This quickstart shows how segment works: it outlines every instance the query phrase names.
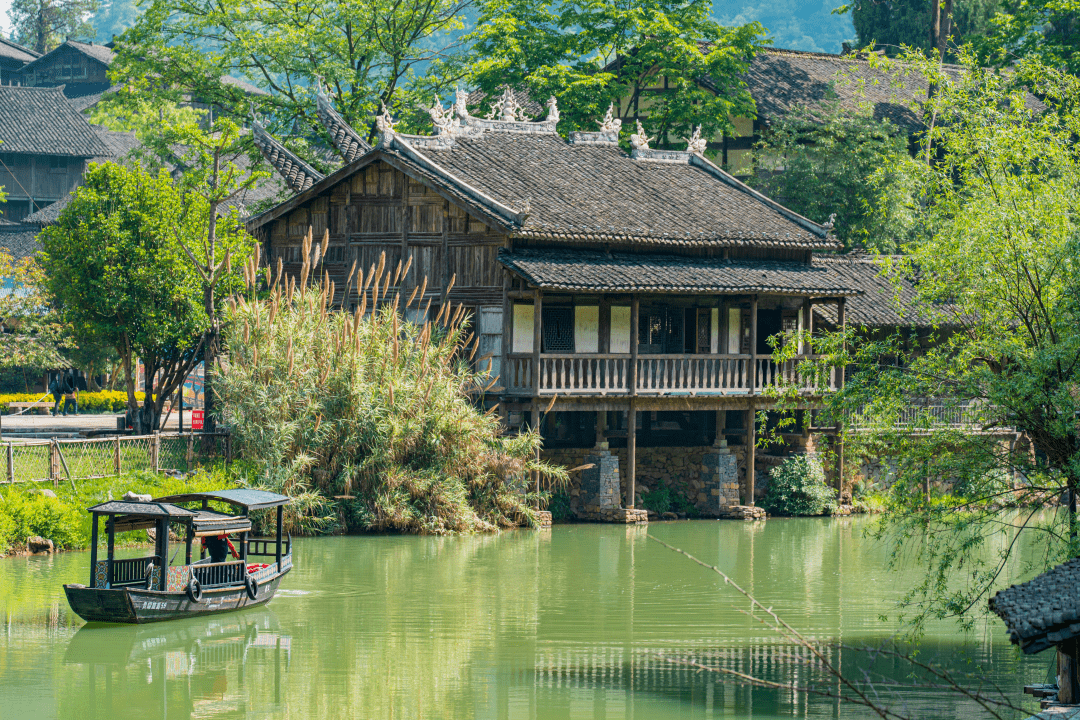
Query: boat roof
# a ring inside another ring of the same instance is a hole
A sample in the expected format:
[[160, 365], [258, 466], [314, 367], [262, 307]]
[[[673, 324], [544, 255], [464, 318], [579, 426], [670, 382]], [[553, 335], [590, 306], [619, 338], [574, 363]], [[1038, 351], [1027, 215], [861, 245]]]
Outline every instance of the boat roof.
[[287, 496], [261, 490], [244, 488], [181, 494], [154, 499], [155, 503], [174, 503], [201, 500], [218, 500], [249, 510], [256, 510], [283, 505], [289, 503], [291, 499]]
[[133, 515], [159, 517], [163, 516], [184, 518], [196, 516], [197, 512], [165, 502], [156, 500], [150, 502], [122, 501], [110, 500], [88, 508], [88, 512], [112, 515]]
[[252, 527], [250, 519], [245, 516], [236, 516], [207, 509], [198, 511], [192, 522], [194, 532], [196, 536], [227, 534], [250, 531]]

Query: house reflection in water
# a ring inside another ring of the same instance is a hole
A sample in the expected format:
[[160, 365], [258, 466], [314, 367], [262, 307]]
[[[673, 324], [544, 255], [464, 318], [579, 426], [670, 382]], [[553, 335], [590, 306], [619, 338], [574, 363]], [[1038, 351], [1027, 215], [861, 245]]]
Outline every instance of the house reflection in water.
[[[61, 700], [62, 716], [114, 720], [123, 718], [270, 717], [283, 711], [283, 678], [291, 662], [291, 636], [281, 633], [276, 616], [268, 611], [150, 626], [85, 626], [71, 640], [64, 663], [84, 666], [85, 691], [76, 687]], [[251, 692], [251, 686], [259, 688], [259, 692]], [[65, 702], [73, 705], [63, 711]]]

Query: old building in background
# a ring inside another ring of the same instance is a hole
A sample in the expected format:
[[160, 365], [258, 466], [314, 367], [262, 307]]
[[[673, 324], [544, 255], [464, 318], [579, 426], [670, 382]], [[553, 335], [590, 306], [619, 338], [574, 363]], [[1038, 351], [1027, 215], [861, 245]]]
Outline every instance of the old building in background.
[[26, 65], [38, 58], [40, 54], [33, 50], [13, 41], [0, 37], [0, 85], [7, 84], [12, 84], [19, 71]]

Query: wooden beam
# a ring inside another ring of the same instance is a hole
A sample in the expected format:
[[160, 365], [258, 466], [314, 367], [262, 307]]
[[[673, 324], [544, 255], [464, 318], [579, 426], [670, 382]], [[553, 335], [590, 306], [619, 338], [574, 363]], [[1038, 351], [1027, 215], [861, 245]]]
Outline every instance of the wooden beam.
[[637, 390], [639, 339], [639, 296], [635, 294], [631, 299], [630, 336], [630, 344], [631, 356], [628, 377], [628, 394], [632, 397], [637, 396]]
[[[512, 340], [512, 305], [508, 296], [510, 281], [509, 271], [503, 268], [502, 273], [503, 279], [502, 326], [500, 371], [499, 376], [499, 384], [504, 388], [509, 388], [509, 347]], [[502, 421], [502, 433], [508, 429], [508, 416], [503, 398], [499, 405], [500, 409], [499, 413]]]
[[1075, 637], [1063, 642], [1057, 646], [1057, 662], [1058, 702], [1065, 705], [1074, 705], [1080, 703], [1080, 681], [1078, 681], [1078, 654], [1078, 641]]
[[96, 580], [96, 573], [98, 549], [98, 543], [99, 523], [100, 517], [98, 513], [92, 513], [91, 544], [90, 567], [90, 581], [89, 586], [92, 588], [97, 587]]
[[748, 376], [749, 394], [754, 396], [757, 379], [757, 354], [758, 308], [758, 296], [754, 295], [751, 299], [750, 326], [750, 365], [748, 369]]
[[[842, 430], [842, 421], [837, 419], [837, 498], [839, 503], [842, 496], [844, 484], [844, 442]], [[839, 298], [837, 307], [838, 323], [841, 333], [845, 332], [846, 324], [846, 298]], [[837, 381], [838, 389], [843, 389], [844, 385], [844, 369], [841, 367]]]

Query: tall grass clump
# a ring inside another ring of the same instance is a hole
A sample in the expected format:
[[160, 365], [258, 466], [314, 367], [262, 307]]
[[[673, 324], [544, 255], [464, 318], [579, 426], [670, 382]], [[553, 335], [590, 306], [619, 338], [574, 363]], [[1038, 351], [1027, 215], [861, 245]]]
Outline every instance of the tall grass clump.
[[[393, 530], [435, 534], [486, 531], [535, 521], [528, 479], [533, 470], [560, 481], [566, 472], [535, 460], [541, 440], [537, 432], [501, 437], [498, 415], [478, 410], [473, 400], [491, 383], [486, 374], [470, 368], [478, 346], [463, 306], [444, 305], [433, 319], [417, 324], [402, 319], [411, 308], [427, 319], [430, 299], [423, 308], [413, 302], [424, 295], [426, 280], [407, 297], [388, 297], [389, 288], [408, 274], [409, 266], [387, 267], [384, 254], [376, 267], [350, 271], [345, 297], [356, 287], [362, 300], [354, 313], [333, 310], [336, 288], [326, 275], [310, 284], [312, 241], [310, 230], [303, 247], [304, 264], [299, 277], [283, 277], [281, 262], [260, 272], [258, 251], [244, 269], [250, 292], [230, 303], [230, 329], [226, 342], [228, 360], [216, 386], [224, 418], [233, 430], [234, 446], [243, 458], [257, 465], [260, 486], [301, 499], [300, 514], [290, 521], [302, 525], [305, 518], [327, 519], [343, 530]], [[326, 235], [314, 251], [314, 264], [326, 252]]]

